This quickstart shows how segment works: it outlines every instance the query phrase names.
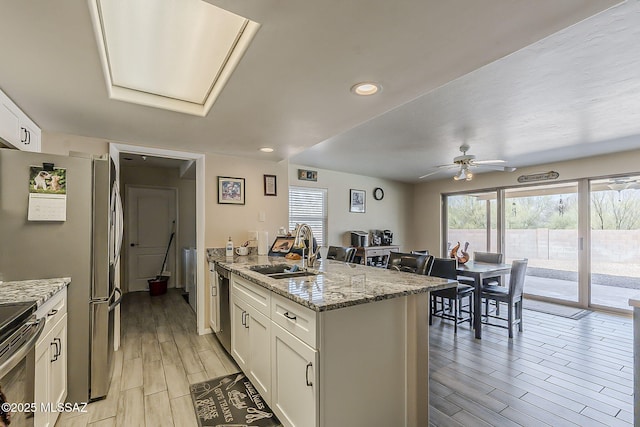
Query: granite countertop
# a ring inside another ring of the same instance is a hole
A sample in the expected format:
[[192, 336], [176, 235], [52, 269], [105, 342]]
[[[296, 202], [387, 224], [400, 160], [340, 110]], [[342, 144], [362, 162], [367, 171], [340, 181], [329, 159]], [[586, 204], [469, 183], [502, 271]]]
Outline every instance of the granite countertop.
[[380, 268], [329, 260], [321, 260], [318, 269], [307, 269], [318, 275], [284, 279], [275, 279], [251, 270], [251, 266], [264, 266], [280, 264], [301, 265], [301, 261], [291, 261], [281, 257], [255, 256], [236, 256], [232, 259], [209, 252], [208, 260], [248, 280], [302, 305], [319, 312], [372, 302], [442, 289], [454, 286], [458, 282], [440, 278], [390, 270]]
[[40, 306], [59, 291], [65, 287], [71, 282], [71, 278], [56, 278], [52, 279], [46, 279], [15, 281], [8, 281], [0, 283], [0, 304], [28, 301], [36, 301], [38, 307]]

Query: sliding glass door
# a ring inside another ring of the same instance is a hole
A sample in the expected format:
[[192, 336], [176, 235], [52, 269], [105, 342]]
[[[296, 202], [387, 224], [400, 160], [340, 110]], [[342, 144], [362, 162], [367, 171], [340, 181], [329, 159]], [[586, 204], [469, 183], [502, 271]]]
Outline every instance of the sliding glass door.
[[637, 298], [640, 294], [640, 176], [628, 176], [630, 177], [603, 179], [591, 181], [591, 217], [591, 304], [611, 308], [629, 310], [628, 301], [632, 297]]
[[531, 186], [505, 190], [505, 259], [508, 264], [514, 259], [528, 258], [527, 278], [525, 288], [526, 294], [547, 298], [575, 302], [579, 302], [578, 271], [578, 184], [574, 182], [557, 184]]
[[497, 220], [497, 191], [446, 196], [446, 214], [447, 220], [446, 245], [444, 256], [447, 256], [453, 246], [460, 244], [460, 250], [464, 249], [466, 243], [468, 242], [467, 252], [471, 255], [474, 251], [491, 252], [497, 251], [498, 243]]

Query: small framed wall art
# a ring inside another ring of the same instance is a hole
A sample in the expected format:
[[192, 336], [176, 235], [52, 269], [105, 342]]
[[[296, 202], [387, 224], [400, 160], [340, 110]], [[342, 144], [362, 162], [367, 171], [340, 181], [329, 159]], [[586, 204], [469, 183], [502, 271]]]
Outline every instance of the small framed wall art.
[[317, 171], [310, 170], [298, 169], [298, 180], [311, 181], [317, 181]]
[[265, 173], [264, 178], [264, 195], [267, 196], [277, 196], [277, 179], [276, 175], [266, 175]]
[[245, 178], [240, 178], [224, 177], [218, 176], [218, 204], [232, 204], [245, 205]]
[[366, 213], [365, 198], [366, 194], [364, 190], [360, 190], [350, 189], [350, 212], [361, 213]]

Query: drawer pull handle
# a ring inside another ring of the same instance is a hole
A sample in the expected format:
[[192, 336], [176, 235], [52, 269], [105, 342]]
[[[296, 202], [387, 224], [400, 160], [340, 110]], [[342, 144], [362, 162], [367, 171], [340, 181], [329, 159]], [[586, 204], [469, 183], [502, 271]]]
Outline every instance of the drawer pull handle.
[[313, 384], [309, 379], [309, 368], [311, 368], [313, 366], [311, 362], [309, 362], [306, 366], [306, 370], [305, 374], [306, 378], [306, 385], [310, 387], [314, 385]]
[[47, 317], [50, 317], [55, 316], [58, 312], [58, 310], [56, 309], [52, 309], [52, 311], [51, 309], [47, 315]]
[[58, 360], [59, 347], [58, 343], [54, 340], [54, 341], [50, 343], [50, 347], [51, 346], [55, 347], [53, 357], [50, 361], [50, 362], [54, 362]]
[[61, 356], [61, 352], [62, 348], [61, 338], [56, 337], [55, 339], [54, 337], [54, 342], [57, 342], [57, 346], [56, 361], [58, 357]]
[[249, 316], [247, 312], [243, 311], [242, 314], [242, 325], [246, 328], [248, 329], [249, 328], [248, 321]]
[[294, 320], [294, 321], [298, 318], [294, 315], [291, 315], [288, 311], [284, 313], [284, 315], [287, 319]]

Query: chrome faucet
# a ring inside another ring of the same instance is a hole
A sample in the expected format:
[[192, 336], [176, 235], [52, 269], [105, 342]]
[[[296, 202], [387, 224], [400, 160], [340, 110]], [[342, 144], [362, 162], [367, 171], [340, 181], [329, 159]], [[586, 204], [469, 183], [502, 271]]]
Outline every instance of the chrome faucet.
[[297, 225], [295, 237], [294, 242], [294, 247], [302, 248], [303, 253], [302, 258], [302, 267], [305, 268], [305, 245], [304, 241], [306, 240], [309, 242], [310, 248], [306, 248], [307, 258], [307, 265], [313, 267], [318, 255], [319, 247], [314, 253], [313, 248], [313, 238], [314, 240], [313, 232], [309, 225], [305, 223]]

